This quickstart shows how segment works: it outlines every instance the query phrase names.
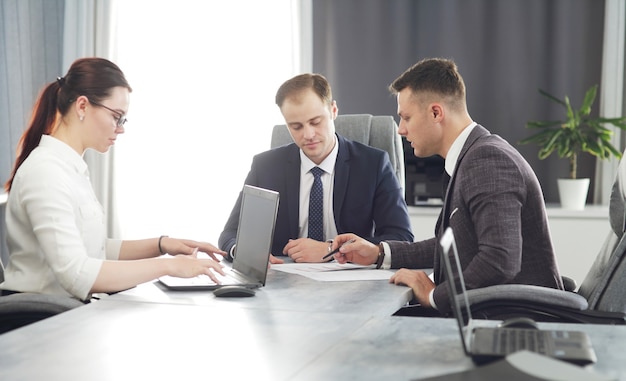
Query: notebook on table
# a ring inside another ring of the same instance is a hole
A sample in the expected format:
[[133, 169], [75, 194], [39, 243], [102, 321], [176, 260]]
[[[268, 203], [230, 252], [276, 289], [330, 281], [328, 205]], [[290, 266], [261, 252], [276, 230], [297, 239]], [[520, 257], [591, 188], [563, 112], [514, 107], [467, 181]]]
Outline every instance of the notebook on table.
[[457, 248], [452, 229], [448, 226], [440, 241], [441, 253], [446, 279], [449, 286], [450, 300], [453, 314], [457, 321], [465, 353], [477, 363], [483, 363], [503, 358], [509, 354], [523, 349], [561, 360], [581, 365], [597, 362], [594, 349], [587, 334], [579, 331], [553, 330], [541, 330], [529, 328], [476, 327], [471, 315], [471, 310], [462, 272]]
[[208, 276], [204, 275], [192, 278], [181, 278], [166, 276], [159, 278], [160, 282], [170, 289], [179, 290], [211, 290], [228, 285], [239, 285], [251, 288], [257, 288], [265, 285], [268, 268], [268, 263], [273, 239], [279, 199], [279, 193], [274, 191], [244, 184], [236, 241], [235, 254], [232, 267], [224, 269], [226, 276], [215, 274], [221, 282], [218, 284], [212, 281]]

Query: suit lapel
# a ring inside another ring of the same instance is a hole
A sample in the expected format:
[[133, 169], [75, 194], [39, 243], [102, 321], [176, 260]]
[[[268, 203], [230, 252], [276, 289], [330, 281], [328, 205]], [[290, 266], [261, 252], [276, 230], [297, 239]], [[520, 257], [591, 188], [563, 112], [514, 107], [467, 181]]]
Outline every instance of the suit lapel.
[[[448, 190], [446, 193], [441, 212], [436, 223], [436, 228], [437, 240], [441, 238], [445, 230], [449, 225], [450, 217], [457, 211], [451, 208], [451, 201], [455, 193], [455, 185], [458, 169], [463, 158], [470, 148], [482, 137], [490, 135], [489, 131], [480, 125], [476, 125], [468, 137], [461, 150], [455, 166], [454, 172], [451, 176], [449, 183]], [[440, 264], [439, 244], [437, 241], [436, 251], [434, 258], [434, 273], [435, 283], [438, 284], [445, 279], [442, 268]]]
[[438, 227], [436, 231], [439, 233], [440, 238], [443, 232], [449, 225], [449, 220], [451, 216], [456, 211], [451, 208], [451, 201], [455, 193], [455, 184], [458, 170], [461, 162], [468, 150], [481, 138], [491, 134], [485, 128], [479, 125], [476, 125], [466, 140], [462, 148], [454, 168], [454, 172], [451, 176], [442, 208], [442, 214], [441, 214], [437, 224]]
[[346, 195], [350, 172], [349, 159], [350, 161], [350, 154], [347, 145], [347, 143], [343, 137], [337, 135], [337, 144], [339, 144], [337, 157], [335, 165], [333, 200], [333, 209], [336, 226], [341, 226], [341, 220], [340, 222], [342, 208]]
[[280, 194], [280, 197], [285, 199], [288, 212], [289, 225], [289, 237], [298, 237], [299, 233], [299, 213], [300, 183], [300, 166], [301, 168], [299, 148], [294, 143], [294, 148], [289, 155], [287, 159], [285, 175], [286, 190], [288, 190], [285, 195]]

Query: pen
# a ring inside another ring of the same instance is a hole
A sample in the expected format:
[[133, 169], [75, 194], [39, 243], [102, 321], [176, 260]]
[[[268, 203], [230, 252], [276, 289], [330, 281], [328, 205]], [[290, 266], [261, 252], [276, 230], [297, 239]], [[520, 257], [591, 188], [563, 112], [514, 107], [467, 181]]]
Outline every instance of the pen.
[[339, 249], [345, 245], [350, 243], [354, 243], [356, 241], [355, 239], [351, 239], [351, 240], [345, 242], [341, 245], [327, 254], [322, 258], [323, 260], [335, 254], [339, 251]]

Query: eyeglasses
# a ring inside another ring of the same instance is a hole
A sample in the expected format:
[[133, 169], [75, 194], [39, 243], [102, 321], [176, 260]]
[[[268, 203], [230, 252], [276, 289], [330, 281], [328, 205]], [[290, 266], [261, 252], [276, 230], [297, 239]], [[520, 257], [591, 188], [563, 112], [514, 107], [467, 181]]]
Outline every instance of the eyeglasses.
[[115, 120], [117, 129], [118, 128], [123, 128], [124, 125], [128, 120], [125, 115], [122, 114], [117, 111], [110, 108], [104, 105], [94, 101], [90, 99], [88, 99], [90, 103], [96, 106], [102, 107], [110, 111], [116, 115]]

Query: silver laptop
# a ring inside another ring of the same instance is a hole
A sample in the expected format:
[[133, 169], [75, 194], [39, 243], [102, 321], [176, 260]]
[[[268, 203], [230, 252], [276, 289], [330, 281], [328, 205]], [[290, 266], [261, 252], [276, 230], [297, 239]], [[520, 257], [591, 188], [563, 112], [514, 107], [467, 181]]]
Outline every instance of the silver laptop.
[[159, 278], [160, 282], [168, 288], [176, 290], [211, 290], [228, 285], [239, 285], [251, 288], [257, 288], [265, 285], [268, 268], [268, 264], [274, 232], [279, 200], [279, 193], [274, 191], [244, 184], [236, 241], [235, 254], [232, 267], [223, 269], [227, 276], [216, 274], [221, 283], [218, 284], [212, 281], [208, 276], [204, 275], [192, 278], [181, 278], [166, 276]]
[[452, 312], [457, 321], [464, 349], [466, 353], [477, 363], [484, 363], [502, 358], [511, 353], [521, 350], [527, 350], [580, 365], [595, 363], [597, 359], [589, 338], [586, 333], [578, 331], [550, 330], [541, 330], [529, 328], [476, 327], [471, 315], [471, 310], [462, 272], [457, 248], [452, 229], [448, 226], [440, 241], [442, 259], [444, 263], [444, 270], [449, 289]]

